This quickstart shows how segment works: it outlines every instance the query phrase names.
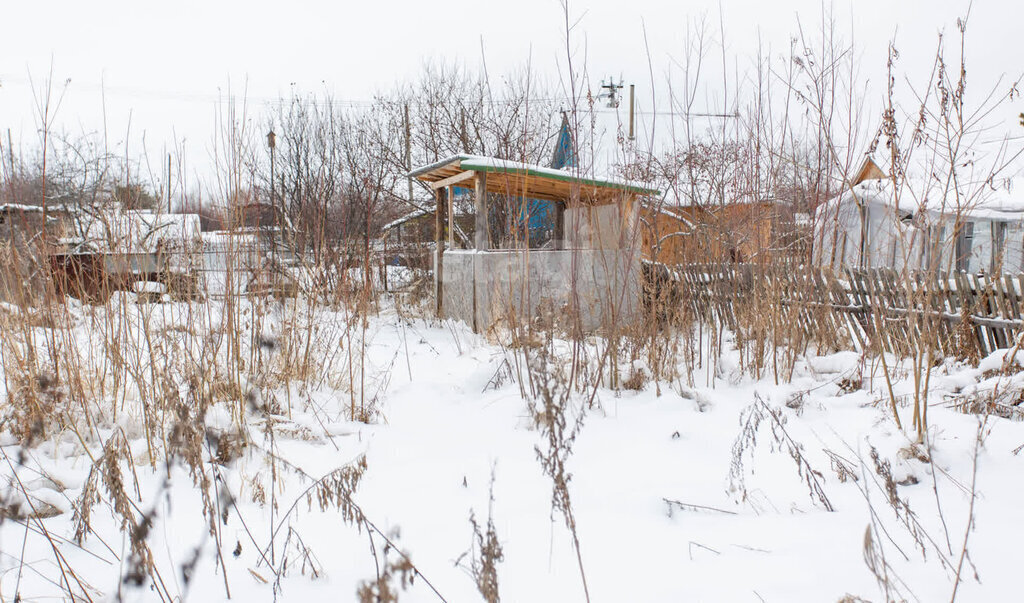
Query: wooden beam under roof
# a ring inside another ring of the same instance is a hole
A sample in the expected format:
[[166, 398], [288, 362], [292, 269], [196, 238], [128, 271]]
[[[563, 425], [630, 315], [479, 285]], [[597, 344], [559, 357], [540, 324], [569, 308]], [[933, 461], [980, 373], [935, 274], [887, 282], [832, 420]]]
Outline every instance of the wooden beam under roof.
[[474, 177], [475, 173], [474, 171], [466, 171], [438, 180], [430, 182], [431, 189], [438, 189], [450, 186], [470, 179]]
[[581, 204], [593, 204], [597, 202], [615, 202], [628, 196], [627, 191], [592, 186], [569, 181], [550, 180], [533, 176], [513, 173], [488, 172], [487, 192], [518, 197], [529, 197], [557, 201], [577, 202]]

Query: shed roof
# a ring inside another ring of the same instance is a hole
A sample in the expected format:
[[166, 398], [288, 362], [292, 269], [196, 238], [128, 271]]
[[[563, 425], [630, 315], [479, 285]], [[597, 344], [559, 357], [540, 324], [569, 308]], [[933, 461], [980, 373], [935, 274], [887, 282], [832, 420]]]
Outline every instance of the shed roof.
[[613, 202], [624, 194], [645, 196], [658, 194], [657, 190], [635, 182], [584, 177], [569, 171], [501, 159], [465, 154], [458, 154], [410, 171], [409, 176], [433, 184], [435, 188], [462, 183], [467, 186], [474, 173], [487, 173], [486, 192], [558, 201], [566, 201], [574, 198], [577, 189], [580, 202], [597, 203]]
[[159, 213], [146, 210], [124, 210], [114, 209], [100, 211], [83, 225], [82, 232], [61, 241], [72, 246], [74, 250], [92, 249], [97, 251], [110, 252], [151, 253], [166, 245], [174, 246], [198, 242], [201, 238], [201, 226], [199, 214], [171, 214]]
[[382, 231], [387, 231], [404, 224], [412, 220], [429, 215], [433, 215], [434, 211], [429, 211], [425, 209], [417, 209], [400, 217], [386, 224], [382, 227]]
[[[952, 191], [946, 191], [942, 183], [932, 179], [911, 178], [902, 180], [900, 189], [899, 208], [903, 213], [914, 212], [936, 216], [961, 214], [972, 218], [1011, 221], [1024, 219], [1024, 195], [1017, 190], [1012, 180], [1005, 180], [999, 183], [980, 183], [964, 182], [959, 196]], [[891, 179], [865, 180], [819, 207], [819, 213], [826, 206], [834, 207], [835, 203], [861, 203], [895, 209], [897, 200]]]

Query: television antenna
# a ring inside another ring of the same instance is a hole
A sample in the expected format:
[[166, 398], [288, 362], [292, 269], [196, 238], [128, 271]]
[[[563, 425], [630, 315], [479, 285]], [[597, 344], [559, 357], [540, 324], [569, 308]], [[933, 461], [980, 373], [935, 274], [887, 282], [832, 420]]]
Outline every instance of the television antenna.
[[598, 100], [607, 99], [607, 108], [618, 108], [620, 103], [619, 92], [623, 87], [623, 78], [620, 76], [618, 83], [616, 85], [614, 78], [609, 77], [607, 83], [603, 79], [600, 86], [601, 90], [597, 97]]

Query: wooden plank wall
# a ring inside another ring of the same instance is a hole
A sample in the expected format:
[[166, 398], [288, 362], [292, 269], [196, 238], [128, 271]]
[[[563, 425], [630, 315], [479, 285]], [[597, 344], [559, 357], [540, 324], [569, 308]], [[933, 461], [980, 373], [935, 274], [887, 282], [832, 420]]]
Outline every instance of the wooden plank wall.
[[960, 357], [977, 354], [986, 355], [997, 349], [1013, 347], [1024, 325], [1024, 274], [980, 275], [961, 272], [943, 276], [922, 272], [903, 274], [887, 269], [848, 269], [843, 271], [784, 264], [705, 264], [667, 265], [646, 263], [645, 274], [659, 282], [659, 288], [671, 287], [674, 299], [694, 315], [737, 329], [750, 322], [752, 310], [774, 315], [777, 326], [799, 330], [806, 340], [818, 340], [823, 333], [845, 333], [859, 349], [874, 348], [904, 356], [915, 342], [930, 342], [944, 355]]

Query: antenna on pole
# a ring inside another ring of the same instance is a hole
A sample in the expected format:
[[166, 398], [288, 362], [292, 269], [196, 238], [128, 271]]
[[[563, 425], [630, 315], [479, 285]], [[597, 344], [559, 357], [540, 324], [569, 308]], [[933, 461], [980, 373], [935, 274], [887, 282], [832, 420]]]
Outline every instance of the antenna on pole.
[[620, 103], [619, 92], [623, 87], [623, 80], [620, 75], [617, 85], [613, 77], [609, 77], [607, 83], [603, 79], [600, 87], [602, 91], [598, 96], [598, 100], [607, 99], [607, 108], [618, 108]]

